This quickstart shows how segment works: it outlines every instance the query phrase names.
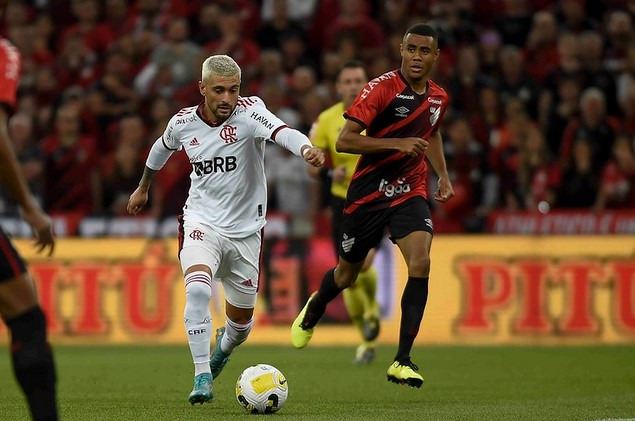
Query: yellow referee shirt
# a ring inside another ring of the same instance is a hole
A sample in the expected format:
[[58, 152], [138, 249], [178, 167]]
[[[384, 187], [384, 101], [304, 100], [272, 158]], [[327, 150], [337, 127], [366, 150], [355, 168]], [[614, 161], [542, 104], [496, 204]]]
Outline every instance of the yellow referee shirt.
[[312, 128], [310, 135], [310, 139], [313, 145], [327, 151], [330, 155], [332, 163], [334, 168], [345, 166], [346, 170], [346, 178], [341, 182], [337, 182], [333, 181], [331, 187], [331, 194], [338, 197], [345, 199], [350, 182], [360, 156], [356, 154], [342, 153], [336, 151], [336, 143], [339, 133], [345, 122], [343, 115], [345, 111], [343, 103], [339, 102], [322, 112], [319, 116], [317, 121]]

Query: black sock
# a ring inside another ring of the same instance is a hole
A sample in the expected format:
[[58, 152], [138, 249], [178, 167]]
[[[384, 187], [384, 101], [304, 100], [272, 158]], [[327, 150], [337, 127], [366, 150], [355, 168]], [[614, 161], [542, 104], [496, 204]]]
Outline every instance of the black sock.
[[398, 351], [394, 361], [400, 361], [409, 357], [413, 343], [418, 333], [421, 321], [423, 317], [428, 295], [428, 277], [423, 278], [409, 277], [402, 296], [401, 305], [401, 319]]
[[58, 420], [56, 404], [56, 377], [54, 363], [51, 350], [46, 340], [46, 326], [45, 317], [40, 307], [38, 306], [6, 322], [11, 334], [11, 350], [14, 373], [27, 399], [31, 412], [34, 421], [54, 421]]
[[313, 297], [310, 302], [302, 324], [303, 329], [309, 329], [314, 327], [319, 321], [325, 311], [327, 304], [339, 295], [343, 289], [341, 289], [335, 284], [334, 277], [335, 268], [334, 268], [326, 272], [318, 291]]

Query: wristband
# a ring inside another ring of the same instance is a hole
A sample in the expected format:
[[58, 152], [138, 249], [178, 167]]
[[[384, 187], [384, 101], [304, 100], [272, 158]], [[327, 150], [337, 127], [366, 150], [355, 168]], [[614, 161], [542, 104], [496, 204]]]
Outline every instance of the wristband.
[[312, 147], [307, 147], [307, 149], [306, 147], [302, 153], [302, 157], [305, 159], [306, 159], [306, 155], [311, 148]]

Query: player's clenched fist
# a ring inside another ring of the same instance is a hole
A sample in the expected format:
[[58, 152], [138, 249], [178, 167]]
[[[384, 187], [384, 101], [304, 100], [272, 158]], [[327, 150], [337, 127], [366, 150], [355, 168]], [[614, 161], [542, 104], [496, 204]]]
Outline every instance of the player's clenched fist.
[[319, 167], [323, 165], [325, 160], [324, 152], [320, 148], [314, 147], [304, 147], [302, 151], [302, 155], [307, 162], [315, 167]]
[[428, 146], [428, 141], [421, 138], [415, 137], [409, 137], [407, 138], [398, 139], [398, 150], [412, 157], [416, 157], [422, 154], [424, 154]]
[[148, 189], [144, 187], [140, 186], [131, 194], [128, 202], [127, 209], [128, 213], [136, 215], [143, 207], [147, 203], [148, 199]]
[[440, 177], [438, 181], [438, 188], [434, 195], [435, 200], [442, 202], [446, 202], [450, 199], [455, 195], [452, 185], [448, 177]]

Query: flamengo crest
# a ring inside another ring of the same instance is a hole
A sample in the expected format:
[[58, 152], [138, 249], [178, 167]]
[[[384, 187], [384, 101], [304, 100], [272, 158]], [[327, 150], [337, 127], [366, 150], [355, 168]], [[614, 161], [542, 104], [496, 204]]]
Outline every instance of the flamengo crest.
[[236, 142], [238, 140], [236, 132], [236, 127], [234, 126], [228, 125], [224, 125], [221, 130], [219, 135], [222, 140], [227, 144]]

